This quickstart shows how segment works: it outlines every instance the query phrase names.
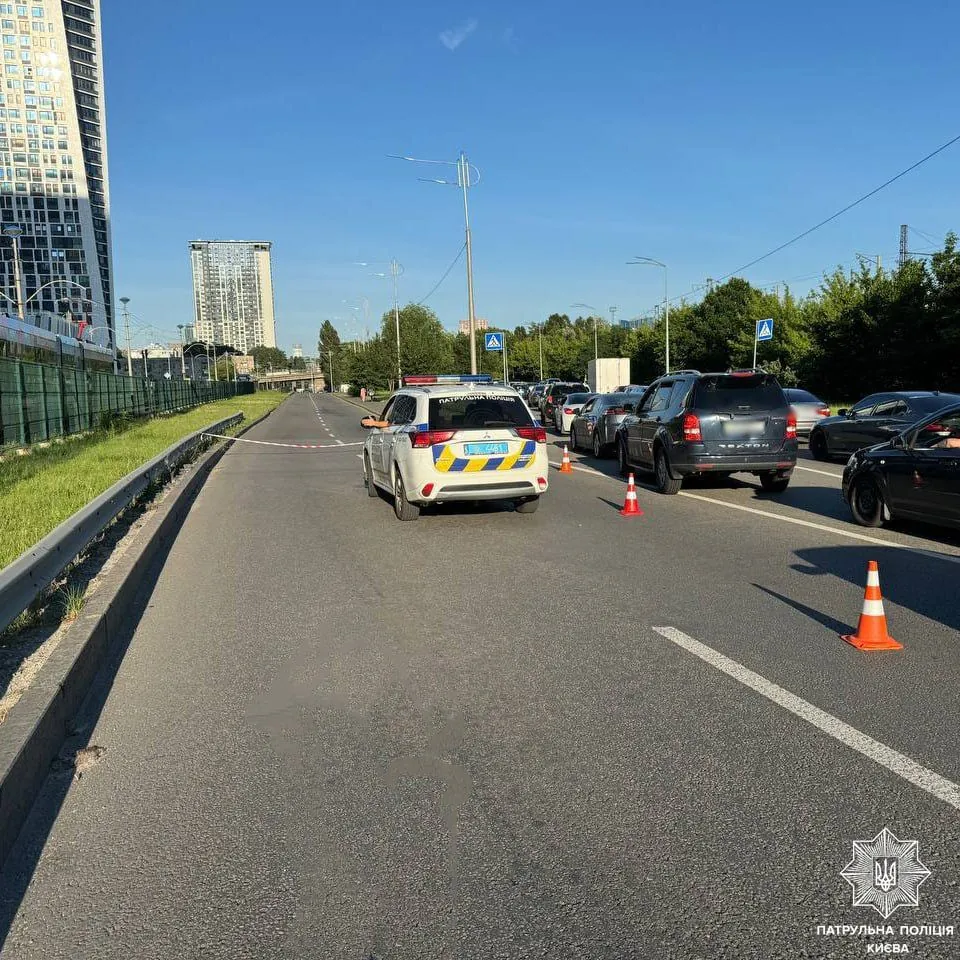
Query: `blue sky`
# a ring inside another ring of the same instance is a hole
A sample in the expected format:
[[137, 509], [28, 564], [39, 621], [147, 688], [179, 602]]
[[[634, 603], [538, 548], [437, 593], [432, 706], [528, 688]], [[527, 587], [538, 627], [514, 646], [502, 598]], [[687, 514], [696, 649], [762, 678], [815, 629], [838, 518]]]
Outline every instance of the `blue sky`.
[[[187, 241], [198, 237], [273, 240], [279, 346], [314, 349], [319, 323], [332, 317], [345, 338], [361, 327], [345, 301], [370, 301], [371, 327], [390, 303], [390, 286], [353, 262], [397, 259], [405, 266], [400, 300], [420, 300], [437, 282], [463, 242], [462, 204], [455, 189], [417, 182], [432, 171], [386, 158], [389, 153], [453, 159], [462, 148], [483, 174], [471, 196], [477, 314], [510, 329], [582, 301], [626, 317], [648, 312], [662, 295], [662, 271], [624, 264], [634, 254], [667, 262], [671, 297], [739, 267], [838, 209], [960, 132], [955, 80], [960, 7], [926, 4], [921, 14], [889, 1], [787, 4], [694, 0], [677, 5], [485, 2], [461, 5], [418, 3], [221, 0], [169, 0], [161, 5], [104, 0], [104, 38], [116, 289], [143, 323], [170, 331], [193, 316]], [[820, 273], [864, 253], [895, 261], [901, 222], [936, 238], [958, 227], [958, 144], [834, 223], [745, 273], [758, 285], [786, 280], [805, 291]], [[428, 302], [448, 328], [467, 315], [463, 260]], [[914, 233], [917, 251], [933, 245]]]

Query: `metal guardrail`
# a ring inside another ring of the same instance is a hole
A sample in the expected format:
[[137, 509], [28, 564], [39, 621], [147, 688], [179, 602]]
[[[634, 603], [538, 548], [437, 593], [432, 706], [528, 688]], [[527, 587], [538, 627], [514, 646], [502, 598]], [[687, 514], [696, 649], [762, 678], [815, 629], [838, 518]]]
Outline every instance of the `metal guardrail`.
[[174, 469], [198, 448], [204, 445], [203, 435], [224, 430], [241, 422], [244, 415], [235, 414], [191, 434], [123, 478], [93, 501], [69, 518], [0, 572], [0, 631], [4, 630], [57, 579], [74, 560], [109, 524], [156, 480]]

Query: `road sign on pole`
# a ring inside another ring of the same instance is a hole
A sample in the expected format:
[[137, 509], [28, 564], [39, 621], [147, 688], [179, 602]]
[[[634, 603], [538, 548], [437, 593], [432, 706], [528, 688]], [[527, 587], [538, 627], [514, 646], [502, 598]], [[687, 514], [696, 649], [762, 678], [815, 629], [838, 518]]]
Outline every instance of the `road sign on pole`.
[[756, 321], [755, 330], [755, 336], [752, 367], [755, 369], [757, 365], [757, 351], [758, 343], [773, 340], [774, 320], [770, 318]]
[[503, 352], [503, 335], [499, 332], [489, 332], [485, 334], [484, 344], [486, 352]]

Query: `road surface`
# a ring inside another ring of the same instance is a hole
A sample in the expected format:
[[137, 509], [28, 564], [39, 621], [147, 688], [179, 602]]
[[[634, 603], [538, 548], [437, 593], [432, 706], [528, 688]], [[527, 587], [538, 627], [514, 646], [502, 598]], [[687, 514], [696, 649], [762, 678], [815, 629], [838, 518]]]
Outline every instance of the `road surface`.
[[[491, 506], [446, 508], [400, 524], [385, 499], [368, 500], [361, 485], [359, 409], [338, 397], [295, 395], [247, 438], [332, 445], [314, 452], [236, 443], [205, 484], [166, 561], [120, 665], [93, 705], [85, 741], [106, 751], [78, 782], [54, 773], [3, 876], [0, 957], [571, 958], [861, 957], [874, 943], [907, 944], [913, 956], [960, 956], [958, 937], [900, 934], [900, 924], [958, 924], [960, 814], [958, 728], [960, 539], [921, 528], [869, 531], [851, 525], [838, 493], [839, 466], [804, 460], [785, 496], [766, 496], [751, 479], [719, 488], [692, 486], [673, 499], [639, 485], [642, 519], [620, 518], [624, 489], [611, 462], [576, 457], [573, 476], [551, 474], [551, 490], [532, 517]], [[885, 827], [917, 848], [931, 875], [919, 890], [919, 907], [902, 907], [886, 921], [870, 907], [851, 905], [852, 888], [841, 876], [855, 841], [871, 840]], [[890, 630], [905, 648], [894, 654], [860, 653], [837, 638], [857, 623], [869, 559], [879, 560]], [[892, 925], [895, 936], [861, 937], [825, 932], [839, 925]]]

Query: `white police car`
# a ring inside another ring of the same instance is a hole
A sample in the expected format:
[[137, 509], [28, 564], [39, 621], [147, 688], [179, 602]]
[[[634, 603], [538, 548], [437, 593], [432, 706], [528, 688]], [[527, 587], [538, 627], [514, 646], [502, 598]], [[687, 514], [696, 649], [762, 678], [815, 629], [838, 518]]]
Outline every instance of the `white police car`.
[[379, 418], [364, 418], [360, 424], [370, 430], [363, 449], [364, 480], [369, 497], [377, 497], [377, 487], [392, 495], [399, 520], [416, 520], [423, 505], [456, 501], [511, 500], [519, 513], [533, 513], [548, 485], [549, 471], [545, 432], [513, 388], [493, 386], [488, 375], [466, 376], [413, 376], [404, 378], [403, 387], [392, 395]]

